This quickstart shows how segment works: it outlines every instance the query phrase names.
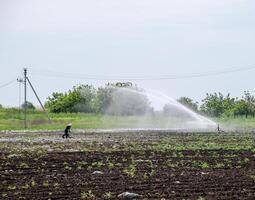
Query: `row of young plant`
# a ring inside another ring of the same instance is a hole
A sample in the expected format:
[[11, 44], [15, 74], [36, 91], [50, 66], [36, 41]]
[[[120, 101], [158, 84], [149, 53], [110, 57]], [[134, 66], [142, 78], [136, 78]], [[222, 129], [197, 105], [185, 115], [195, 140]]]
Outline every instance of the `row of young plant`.
[[[230, 156], [226, 155], [222, 158], [218, 154], [217, 157], [221, 159], [212, 163], [208, 162], [203, 159], [204, 158], [211, 160], [209, 154], [205, 157], [198, 152], [192, 157], [186, 157], [180, 152], [171, 152], [175, 154], [174, 158], [179, 158], [177, 159], [172, 159], [170, 157], [162, 162], [155, 161], [155, 158], [152, 158], [144, 160], [138, 159], [134, 154], [127, 158], [123, 157], [122, 160], [115, 160], [107, 157], [107, 160], [100, 160], [92, 162], [88, 162], [84, 161], [56, 163], [53, 165], [51, 165], [51, 169], [56, 169], [60, 170], [61, 168], [66, 171], [79, 171], [85, 170], [90, 173], [96, 170], [109, 171], [105, 168], [112, 170], [119, 170], [130, 178], [142, 177], [145, 182], [156, 176], [160, 168], [168, 169], [167, 168], [173, 169], [177, 169], [189, 166], [188, 168], [201, 169], [206, 171], [201, 172], [201, 176], [205, 175], [210, 173], [205, 170], [210, 169], [238, 168], [240, 168], [250, 162], [249, 158], [240, 159], [237, 155], [234, 154]], [[18, 186], [17, 185], [9, 184], [7, 187], [9, 191], [14, 191], [14, 195], [19, 196], [21, 195], [21, 191], [28, 190], [38, 186], [39, 187], [44, 187], [58, 190], [61, 186], [58, 182], [47, 179], [39, 180], [32, 178]], [[15, 158], [15, 165], [17, 166], [17, 170], [22, 174], [22, 170], [26, 170], [30, 169], [30, 164], [23, 161], [17, 163]], [[81, 199], [90, 199], [96, 197], [91, 190], [80, 192]], [[50, 163], [43, 162], [37, 166], [38, 172], [44, 173]], [[116, 193], [111, 191], [107, 191], [101, 196], [105, 199], [111, 199], [116, 197]], [[12, 164], [12, 157], [8, 156], [8, 165]], [[55, 195], [53, 191], [49, 191], [48, 195], [53, 196]], [[3, 193], [2, 197], [8, 198], [8, 193]], [[254, 180], [254, 176], [250, 176], [248, 177]], [[238, 159], [233, 162], [233, 158]], [[141, 170], [140, 166], [143, 166], [142, 170]], [[177, 185], [180, 181], [176, 181]], [[6, 166], [3, 168], [8, 169]]]

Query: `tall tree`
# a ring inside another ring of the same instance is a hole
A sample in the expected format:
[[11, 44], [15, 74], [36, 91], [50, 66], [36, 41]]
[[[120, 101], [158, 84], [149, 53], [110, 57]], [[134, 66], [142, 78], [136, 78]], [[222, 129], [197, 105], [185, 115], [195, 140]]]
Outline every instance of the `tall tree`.
[[225, 98], [224, 95], [222, 93], [218, 93], [210, 94], [206, 93], [206, 98], [202, 100], [201, 111], [210, 116], [217, 117], [219, 117], [228, 110], [230, 110], [234, 108], [235, 104], [235, 98], [231, 98], [229, 93]]
[[191, 109], [192, 109], [192, 110], [197, 112], [198, 110], [198, 102], [194, 102], [193, 99], [192, 99], [188, 97], [180, 97], [177, 101], [183, 105]]

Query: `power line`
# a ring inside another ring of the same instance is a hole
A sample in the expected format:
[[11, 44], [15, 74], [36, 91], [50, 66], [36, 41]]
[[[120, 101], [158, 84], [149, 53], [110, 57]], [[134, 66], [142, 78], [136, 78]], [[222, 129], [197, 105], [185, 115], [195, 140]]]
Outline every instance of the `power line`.
[[1, 88], [5, 87], [17, 81], [16, 80], [16, 79], [10, 81], [9, 82], [2, 85], [0, 87]]
[[251, 66], [243, 67], [235, 67], [223, 70], [215, 71], [211, 71], [196, 73], [189, 74], [173, 75], [168, 75], [148, 76], [98, 76], [89, 76], [82, 74], [76, 74], [63, 72], [59, 72], [48, 70], [42, 69], [36, 70], [31, 68], [30, 71], [34, 72], [36, 75], [52, 77], [73, 78], [85, 79], [92, 80], [106, 80], [104, 81], [111, 80], [120, 80], [118, 81], [125, 80], [168, 80], [183, 79], [196, 78], [203, 77], [214, 76], [232, 73], [244, 71], [247, 71], [255, 69], [255, 65], [249, 65]]

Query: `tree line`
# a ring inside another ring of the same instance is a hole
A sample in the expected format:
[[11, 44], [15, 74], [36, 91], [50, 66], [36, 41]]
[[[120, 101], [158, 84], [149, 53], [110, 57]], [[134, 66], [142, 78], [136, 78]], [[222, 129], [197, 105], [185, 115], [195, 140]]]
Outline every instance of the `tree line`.
[[225, 96], [221, 93], [213, 93], [211, 94], [207, 93], [205, 98], [202, 100], [202, 104], [199, 106], [198, 102], [194, 102], [191, 98], [185, 97], [181, 97], [181, 98], [177, 100], [184, 105], [197, 112], [213, 117], [235, 117], [242, 116], [246, 117], [250, 116], [254, 117], [255, 115], [255, 97], [248, 91], [244, 91], [243, 97], [239, 98], [235, 97], [231, 97], [229, 93]]
[[[102, 87], [96, 88], [91, 85], [78, 85], [66, 92], [55, 92], [50, 95], [45, 103], [45, 107], [49, 112], [56, 113], [66, 112], [67, 113], [77, 112], [92, 113], [106, 113], [112, 115], [142, 115], [149, 112], [154, 113], [153, 109], [150, 104], [149, 100], [145, 95], [141, 95], [140, 90], [138, 87], [129, 82], [122, 83], [121, 81], [117, 83], [109, 83]], [[244, 91], [242, 98], [233, 97], [229, 94], [225, 95], [221, 93], [207, 93], [204, 99], [202, 99], [201, 104], [188, 97], [180, 97], [177, 101], [183, 105], [198, 113], [213, 117], [235, 117], [242, 116], [246, 117], [250, 116], [255, 117], [255, 97], [248, 91]], [[169, 114], [169, 112], [173, 112], [173, 110], [168, 104], [163, 108], [163, 112]], [[30, 109], [35, 109], [34, 105], [30, 102], [26, 104], [22, 104], [22, 108], [26, 107]], [[122, 88], [127, 89], [127, 91], [119, 90], [117, 88]], [[0, 108], [2, 108], [1, 104]]]
[[[45, 105], [50, 112], [76, 112], [99, 113], [104, 113], [108, 111], [111, 114], [123, 114], [121, 115], [143, 114], [149, 111], [153, 111], [153, 107], [151, 109], [149, 100], [145, 97], [136, 93], [128, 94], [131, 92], [120, 93], [116, 93], [116, 88], [120, 87], [134, 90], [140, 90], [131, 83], [117, 83], [113, 84], [108, 83], [105, 87], [94, 88], [92, 85], [81, 85], [73, 87], [73, 89], [65, 93], [53, 93], [48, 99]], [[198, 113], [213, 117], [232, 117], [243, 116], [247, 117], [250, 116], [255, 117], [255, 97], [248, 91], [244, 91], [242, 98], [233, 97], [229, 94], [224, 96], [222, 93], [207, 93], [204, 99], [202, 99], [201, 104], [188, 97], [180, 97], [177, 101], [185, 106]], [[123, 110], [116, 109], [121, 106]], [[167, 111], [167, 107], [165, 107], [163, 111]], [[113, 113], [115, 112], [121, 112], [119, 113]]]
[[[149, 101], [147, 97], [139, 93], [139, 88], [128, 82], [124, 83], [119, 82], [114, 84], [108, 83], [106, 86], [97, 88], [97, 89], [91, 85], [82, 85], [74, 86], [72, 90], [64, 93], [60, 93], [54, 92], [47, 100], [45, 106], [49, 111], [54, 113], [67, 112], [74, 112], [97, 113], [106, 113], [112, 115], [143, 115], [151, 109]], [[119, 90], [119, 88], [124, 88], [127, 90]]]

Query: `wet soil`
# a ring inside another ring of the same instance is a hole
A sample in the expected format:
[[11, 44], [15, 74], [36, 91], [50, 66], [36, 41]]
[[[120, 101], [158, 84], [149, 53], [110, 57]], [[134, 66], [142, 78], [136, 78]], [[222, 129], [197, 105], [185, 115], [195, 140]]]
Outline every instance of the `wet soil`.
[[[47, 133], [47, 137], [56, 137], [56, 141], [42, 140], [38, 141], [36, 137], [32, 137], [34, 141], [27, 144], [27, 140], [9, 141], [4, 140], [0, 144], [13, 150], [2, 148], [0, 154], [0, 199], [116, 199], [120, 193], [127, 191], [136, 193], [142, 196], [141, 199], [255, 199], [255, 154], [253, 150], [236, 149], [232, 150], [227, 149], [208, 149], [164, 150], [147, 148], [151, 145], [164, 140], [179, 137], [175, 134], [167, 135], [150, 134], [145, 136], [134, 134], [127, 135], [107, 134], [100, 135], [91, 133], [86, 135], [75, 135], [76, 139], [71, 139], [64, 142], [58, 142], [58, 135], [51, 135]], [[46, 145], [50, 147], [47, 151], [37, 150], [31, 150], [19, 151], [22, 145], [30, 146]], [[2, 135], [1, 138], [16, 138], [20, 136], [14, 134], [10, 136]], [[91, 174], [99, 170], [104, 174]], [[86, 146], [83, 150], [76, 146]], [[77, 139], [84, 138], [84, 143]], [[139, 148], [134, 146], [140, 144]], [[229, 142], [225, 140], [220, 142]]]

